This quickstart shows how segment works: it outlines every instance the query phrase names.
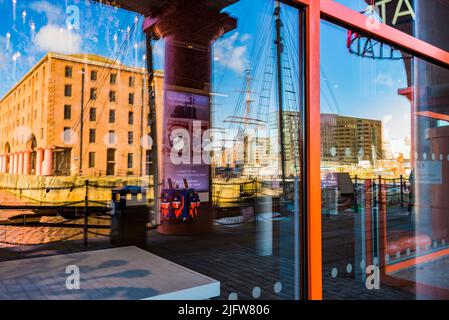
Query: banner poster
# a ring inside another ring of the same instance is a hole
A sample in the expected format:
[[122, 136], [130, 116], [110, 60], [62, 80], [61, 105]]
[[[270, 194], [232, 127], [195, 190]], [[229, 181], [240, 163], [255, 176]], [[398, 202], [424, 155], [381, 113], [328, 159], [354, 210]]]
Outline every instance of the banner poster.
[[210, 151], [206, 143], [209, 141], [210, 111], [209, 97], [205, 95], [201, 95], [167, 90], [165, 93], [165, 98], [162, 135], [163, 135], [162, 147], [163, 170], [164, 188], [169, 188], [167, 182], [170, 177], [174, 188], [184, 188], [184, 178], [188, 183], [189, 187], [194, 189], [198, 192], [209, 192], [210, 158]]

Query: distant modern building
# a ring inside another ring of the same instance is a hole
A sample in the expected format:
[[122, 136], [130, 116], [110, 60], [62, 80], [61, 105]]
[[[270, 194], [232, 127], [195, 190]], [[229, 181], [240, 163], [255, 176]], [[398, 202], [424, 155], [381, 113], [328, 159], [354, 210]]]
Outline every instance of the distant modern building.
[[[144, 69], [125, 66], [96, 55], [64, 55], [48, 52], [0, 101], [0, 172], [5, 173], [43, 176], [60, 175], [64, 176], [81, 174], [90, 176], [121, 175], [148, 175], [151, 160], [150, 151], [146, 142], [150, 131], [148, 118], [149, 110], [147, 92], [147, 77]], [[155, 80], [158, 96], [162, 96], [162, 74], [157, 74]]]
[[377, 120], [366, 119], [342, 116], [334, 114], [321, 114], [321, 143], [322, 161], [337, 162], [341, 164], [356, 164], [362, 161], [369, 161], [372, 165], [378, 160], [383, 159], [382, 126], [382, 122]]

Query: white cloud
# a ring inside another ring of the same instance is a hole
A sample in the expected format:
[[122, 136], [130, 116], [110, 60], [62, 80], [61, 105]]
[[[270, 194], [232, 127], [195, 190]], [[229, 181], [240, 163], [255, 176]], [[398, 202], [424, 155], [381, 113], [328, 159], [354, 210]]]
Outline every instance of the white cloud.
[[214, 47], [214, 59], [220, 64], [238, 73], [242, 73], [249, 65], [248, 59], [246, 55], [247, 53], [247, 49], [246, 42], [251, 38], [247, 35], [240, 36], [238, 32], [237, 32], [227, 38], [223, 38], [217, 41]]
[[34, 41], [38, 48], [42, 51], [50, 51], [67, 54], [70, 53], [78, 53], [81, 51], [82, 43], [82, 37], [78, 34], [71, 30], [51, 24], [49, 24], [41, 28], [37, 34]]
[[393, 118], [393, 116], [391, 115], [384, 115], [383, 119], [384, 125], [388, 124]]
[[389, 87], [393, 87], [395, 84], [395, 83], [391, 76], [388, 75], [383, 73], [379, 73], [381, 74], [378, 74], [374, 81], [375, 84], [381, 85]]
[[49, 24], [53, 24], [58, 21], [61, 21], [61, 19], [64, 19], [63, 10], [59, 7], [54, 5], [49, 2], [44, 0], [45, 1], [32, 2], [29, 6], [30, 8], [38, 13], [45, 14], [47, 18]]

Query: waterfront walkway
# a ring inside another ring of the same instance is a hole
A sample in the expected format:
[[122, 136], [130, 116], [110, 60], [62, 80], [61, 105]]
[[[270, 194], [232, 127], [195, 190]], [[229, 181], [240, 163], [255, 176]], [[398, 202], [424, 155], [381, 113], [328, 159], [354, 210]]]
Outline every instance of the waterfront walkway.
[[[258, 234], [258, 227], [253, 222], [230, 226], [216, 225], [212, 234], [193, 237], [181, 236], [167, 236], [159, 234], [156, 230], [150, 232], [146, 250], [168, 260], [217, 280], [221, 282], [221, 292], [220, 299], [227, 299], [234, 296], [240, 299], [252, 299], [256, 296], [260, 299], [294, 299], [294, 263], [291, 247], [291, 234], [288, 228], [283, 228], [278, 222], [273, 231], [273, 244], [271, 254], [264, 253], [262, 249], [266, 243]], [[337, 248], [324, 246], [323, 258], [323, 286], [325, 299], [413, 299], [416, 295], [406, 290], [382, 285], [380, 290], [368, 290], [360, 280], [356, 280], [353, 271], [347, 273], [344, 268], [350, 261], [352, 246], [347, 245], [344, 239], [349, 239], [343, 234], [349, 230], [343, 221], [338, 229], [334, 229], [332, 236], [338, 238], [338, 230], [342, 232], [340, 236], [344, 241], [338, 243], [340, 258], [330, 253]], [[75, 240], [35, 246], [18, 246], [0, 249], [0, 260], [8, 260], [85, 251], [81, 241]], [[107, 237], [90, 240], [88, 250], [112, 247]], [[332, 216], [332, 220], [325, 218], [324, 222], [324, 231], [329, 232], [329, 227], [334, 224], [336, 218]], [[335, 267], [339, 269], [338, 274], [334, 277], [332, 271]]]
[[[209, 299], [220, 295], [220, 282], [185, 268], [136, 247], [117, 248], [28, 259], [17, 261], [0, 262], [0, 300], [22, 300], [26, 299], [45, 300], [110, 300], [173, 299]], [[67, 281], [68, 276], [75, 276], [79, 274], [79, 288], [76, 281], [71, 278]]]

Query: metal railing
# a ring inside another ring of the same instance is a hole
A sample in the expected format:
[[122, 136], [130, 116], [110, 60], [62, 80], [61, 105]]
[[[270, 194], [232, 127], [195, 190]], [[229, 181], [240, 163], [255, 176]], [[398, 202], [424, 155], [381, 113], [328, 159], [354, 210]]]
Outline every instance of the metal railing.
[[[56, 186], [50, 187], [46, 186], [29, 188], [23, 187], [12, 187], [0, 186], [0, 190], [13, 191], [38, 190], [44, 191], [47, 194], [53, 191], [67, 190], [72, 191], [76, 189], [84, 189], [84, 199], [76, 201], [65, 201], [57, 202], [30, 200], [15, 204], [0, 204], [0, 210], [15, 210], [19, 211], [28, 210], [43, 210], [45, 211], [54, 210], [62, 216], [65, 217], [64, 210], [70, 209], [74, 210], [76, 219], [84, 219], [82, 224], [72, 223], [70, 220], [62, 222], [29, 222], [30, 219], [34, 220], [38, 217], [45, 216], [49, 214], [40, 214], [27, 215], [26, 213], [14, 215], [15, 221], [23, 217], [19, 223], [9, 220], [0, 221], [0, 226], [27, 226], [42, 227], [77, 228], [84, 229], [81, 232], [59, 240], [45, 243], [46, 244], [68, 240], [83, 234], [83, 240], [84, 246], [88, 246], [88, 235], [93, 233], [88, 229], [110, 229], [110, 225], [93, 224], [89, 224], [89, 216], [94, 213], [96, 214], [95, 218], [105, 215], [110, 216], [111, 206], [111, 201], [105, 201], [89, 199], [89, 190], [97, 188], [110, 189], [112, 194], [112, 190], [119, 187], [123, 187], [123, 183], [103, 185], [96, 182], [92, 182], [86, 179], [83, 184], [75, 184], [64, 186]], [[0, 240], [0, 244], [13, 245], [37, 245], [35, 244], [19, 243]], [[148, 189], [153, 186], [144, 186]], [[4, 233], [6, 237], [6, 228]], [[79, 210], [82, 214], [78, 214]]]

